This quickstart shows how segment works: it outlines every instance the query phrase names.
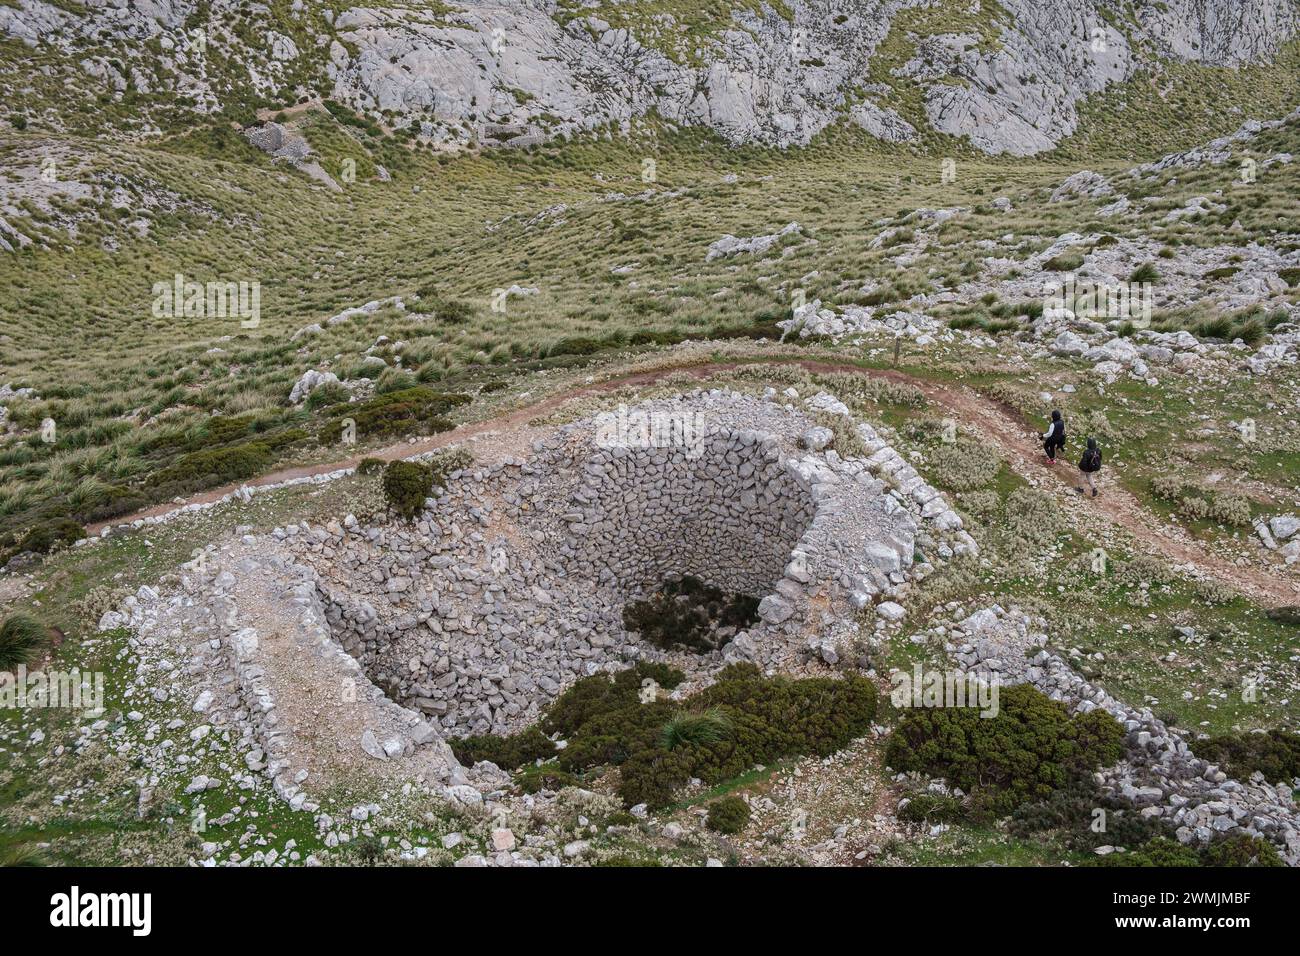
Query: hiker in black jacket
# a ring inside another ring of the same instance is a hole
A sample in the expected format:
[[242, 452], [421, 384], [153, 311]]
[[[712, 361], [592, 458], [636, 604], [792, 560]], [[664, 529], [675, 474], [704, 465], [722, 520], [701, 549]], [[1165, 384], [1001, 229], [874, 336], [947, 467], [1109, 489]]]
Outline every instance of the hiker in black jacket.
[[1047, 458], [1047, 465], [1055, 464], [1058, 451], [1063, 450], [1065, 443], [1065, 426], [1060, 410], [1054, 410], [1051, 414], [1051, 423], [1048, 430], [1041, 436], [1044, 440], [1043, 445]]
[[[1098, 493], [1094, 477], [1101, 467], [1102, 457], [1095, 438], [1088, 437], [1086, 447], [1078, 467], [1091, 491], [1092, 497], [1096, 497]], [[1080, 487], [1075, 490], [1083, 493], [1084, 489]]]

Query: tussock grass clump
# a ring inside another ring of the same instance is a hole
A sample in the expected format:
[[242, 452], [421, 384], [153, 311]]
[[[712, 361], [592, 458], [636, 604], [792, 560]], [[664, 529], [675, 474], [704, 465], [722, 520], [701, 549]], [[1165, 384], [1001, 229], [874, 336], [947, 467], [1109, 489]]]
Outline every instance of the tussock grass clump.
[[47, 630], [39, 621], [24, 612], [8, 617], [0, 627], [0, 671], [12, 671], [20, 665], [30, 663], [50, 644]]
[[1179, 514], [1191, 520], [1207, 520], [1232, 527], [1246, 527], [1252, 523], [1252, 509], [1249, 499], [1240, 492], [1202, 488], [1172, 475], [1159, 475], [1151, 480], [1151, 493], [1157, 498], [1174, 504]]
[[898, 812], [899, 819], [916, 824], [947, 824], [961, 822], [967, 815], [967, 811], [960, 799], [950, 795], [922, 792], [911, 796]]
[[985, 444], [961, 435], [956, 442], [939, 445], [927, 452], [929, 469], [936, 482], [946, 489], [956, 491], [969, 491], [986, 487], [996, 479], [1002, 464], [1000, 457]]
[[1130, 281], [1135, 282], [1154, 282], [1160, 280], [1160, 274], [1155, 264], [1151, 262], [1147, 262], [1137, 267], [1130, 275]]
[[391, 367], [384, 370], [376, 381], [376, 394], [378, 395], [407, 390], [418, 386], [416, 375], [410, 372]]
[[726, 712], [717, 707], [703, 713], [692, 713], [688, 711], [679, 711], [663, 726], [660, 741], [662, 748], [672, 751], [685, 747], [716, 743], [727, 738], [732, 729], [732, 723]]
[[1008, 532], [1017, 539], [1039, 546], [1051, 544], [1068, 526], [1055, 500], [1047, 493], [1031, 488], [1018, 488], [1008, 496], [1005, 507], [1006, 517], [1005, 525]]
[[18, 844], [0, 848], [0, 867], [14, 867], [18, 868], [35, 867], [44, 867], [49, 865], [49, 859], [40, 849], [33, 845], [27, 844]]

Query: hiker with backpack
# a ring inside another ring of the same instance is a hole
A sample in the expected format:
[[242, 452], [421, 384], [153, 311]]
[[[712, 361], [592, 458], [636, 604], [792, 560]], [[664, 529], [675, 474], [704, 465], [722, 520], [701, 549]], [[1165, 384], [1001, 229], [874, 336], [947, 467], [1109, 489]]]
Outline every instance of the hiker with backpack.
[[[1085, 450], [1078, 466], [1091, 492], [1092, 497], [1096, 497], [1099, 493], [1093, 476], [1101, 469], [1102, 457], [1095, 438], [1088, 437]], [[1083, 486], [1075, 489], [1083, 494]]]
[[1044, 448], [1047, 458], [1047, 464], [1055, 465], [1057, 452], [1063, 450], [1065, 445], [1065, 426], [1060, 410], [1054, 410], [1051, 414], [1051, 422], [1047, 431], [1042, 435]]

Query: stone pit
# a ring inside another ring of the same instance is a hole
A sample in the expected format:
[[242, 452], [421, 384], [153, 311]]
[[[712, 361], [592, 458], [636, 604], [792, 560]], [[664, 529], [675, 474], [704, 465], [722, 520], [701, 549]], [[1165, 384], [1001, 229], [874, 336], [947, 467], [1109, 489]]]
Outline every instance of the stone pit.
[[[486, 461], [454, 474], [417, 521], [363, 524], [351, 517], [325, 527], [287, 529], [282, 534], [296, 560], [310, 567], [333, 637], [391, 699], [425, 716], [442, 736], [517, 730], [533, 720], [557, 693], [581, 676], [620, 669], [641, 658], [668, 660], [699, 680], [729, 661], [746, 660], [787, 669], [831, 663], [874, 617], [893, 619], [903, 609], [891, 600], [936, 559], [975, 549], [954, 511], [869, 426], [851, 421], [844, 406], [824, 392], [802, 402], [769, 389], [764, 398], [725, 390], [699, 391], [619, 409], [564, 426], [533, 444], [531, 456]], [[711, 655], [663, 651], [623, 629], [623, 607], [687, 573], [719, 588], [760, 598], [760, 621]], [[842, 457], [834, 448], [836, 431], [854, 437], [860, 457]]]

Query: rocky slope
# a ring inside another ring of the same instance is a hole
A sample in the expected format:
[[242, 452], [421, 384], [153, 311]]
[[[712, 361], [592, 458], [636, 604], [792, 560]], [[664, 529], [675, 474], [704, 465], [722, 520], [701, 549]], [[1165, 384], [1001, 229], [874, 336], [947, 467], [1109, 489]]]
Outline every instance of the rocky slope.
[[[245, 114], [253, 106], [278, 106], [325, 95], [438, 141], [525, 144], [560, 134], [627, 125], [652, 113], [674, 124], [709, 127], [734, 143], [805, 144], [827, 127], [849, 121], [886, 141], [910, 141], [932, 130], [958, 137], [989, 153], [1033, 154], [1050, 148], [1077, 128], [1080, 101], [1144, 71], [1157, 83], [1163, 64], [1188, 61], [1230, 68], [1270, 59], [1298, 30], [1300, 14], [1292, 0], [1176, 0], [1120, 6], [1101, 0], [733, 0], [729, 19], [712, 6], [672, 0], [632, 3], [613, 0], [457, 0], [420, 6], [356, 7], [337, 13], [307, 0], [250, 5], [229, 0], [88, 0], [82, 12], [41, 0], [13, 0], [0, 8], [0, 77], [19, 94], [6, 106], [10, 115], [59, 129], [102, 120], [149, 130], [182, 112]], [[85, 117], [88, 96], [109, 107], [100, 115]]]

